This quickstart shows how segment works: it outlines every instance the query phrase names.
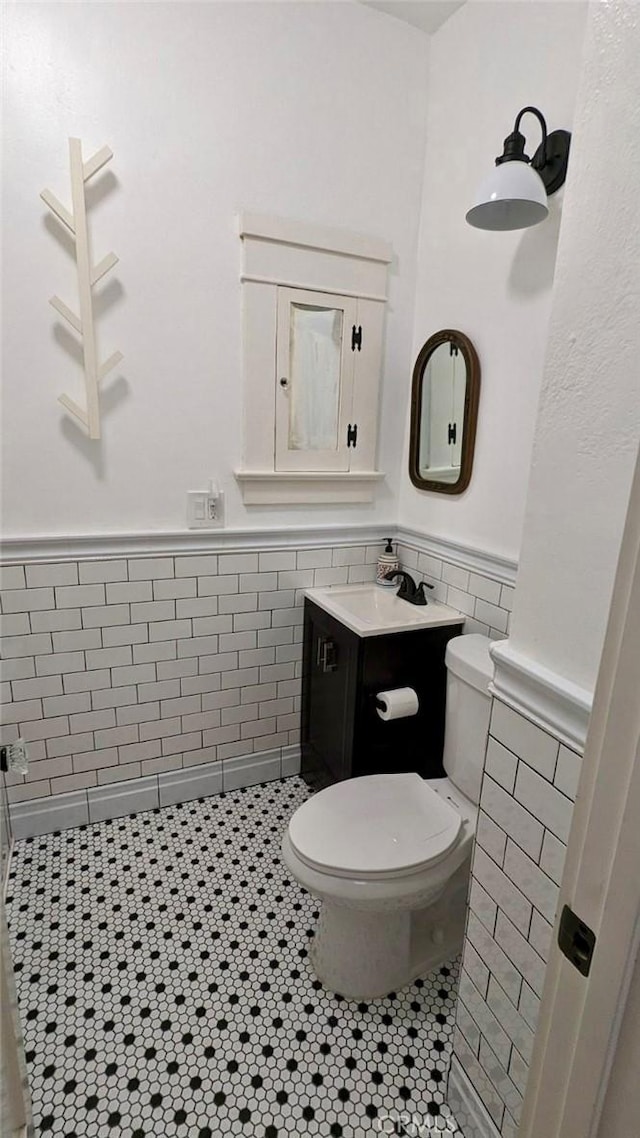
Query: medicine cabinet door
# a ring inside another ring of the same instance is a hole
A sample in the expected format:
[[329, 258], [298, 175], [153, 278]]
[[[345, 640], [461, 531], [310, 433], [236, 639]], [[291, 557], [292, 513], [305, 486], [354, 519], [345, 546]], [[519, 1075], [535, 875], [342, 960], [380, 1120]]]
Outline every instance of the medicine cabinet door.
[[351, 298], [299, 289], [278, 288], [276, 360], [275, 469], [282, 471], [349, 471], [354, 365], [354, 353], [357, 341], [357, 301]]

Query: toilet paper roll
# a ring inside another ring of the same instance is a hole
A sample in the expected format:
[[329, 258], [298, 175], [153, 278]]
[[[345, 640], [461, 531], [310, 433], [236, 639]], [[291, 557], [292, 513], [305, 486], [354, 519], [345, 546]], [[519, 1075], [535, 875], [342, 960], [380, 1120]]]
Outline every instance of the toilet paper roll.
[[377, 714], [382, 720], [387, 721], [408, 717], [416, 715], [419, 709], [418, 697], [413, 688], [406, 687], [377, 693]]

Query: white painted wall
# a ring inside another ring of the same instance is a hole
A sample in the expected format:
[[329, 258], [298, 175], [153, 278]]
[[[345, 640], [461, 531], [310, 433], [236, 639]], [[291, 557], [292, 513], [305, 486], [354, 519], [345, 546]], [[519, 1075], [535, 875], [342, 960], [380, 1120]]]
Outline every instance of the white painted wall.
[[[578, 2], [487, 3], [469, 0], [431, 38], [426, 159], [414, 328], [413, 359], [426, 339], [439, 328], [454, 327], [469, 335], [477, 348], [483, 372], [475, 463], [470, 488], [458, 498], [417, 491], [407, 478], [408, 423], [399, 510], [401, 524], [516, 559], [519, 553], [532, 442], [543, 364], [563, 190], [551, 199], [551, 215], [542, 226], [515, 233], [487, 233], [470, 228], [464, 220], [477, 184], [490, 168], [520, 108], [533, 102], [544, 112], [550, 129], [571, 127], [581, 61], [586, 5]], [[522, 123], [533, 153], [540, 141], [539, 128], [532, 116]]]
[[[183, 529], [186, 517], [186, 493], [216, 476], [227, 493], [228, 525], [249, 526], [391, 519], [395, 514], [410, 368], [415, 259], [424, 155], [428, 37], [359, 3], [215, 3], [15, 4], [6, 9], [4, 160], [4, 534], [80, 533]], [[241, 208], [368, 232], [390, 241], [395, 251], [386, 341], [380, 465], [389, 476], [374, 506], [276, 510], [243, 508], [232, 472], [241, 456], [240, 246], [233, 214]], [[97, 257], [113, 248], [121, 258], [98, 303], [100, 343], [105, 355], [119, 347], [126, 359], [108, 381], [101, 444], [86, 441], [56, 402], [59, 392], [82, 395], [80, 370], [55, 335], [56, 316], [46, 301], [54, 293], [75, 302], [74, 262], [51, 230], [39, 192], [47, 185], [64, 201], [69, 199], [67, 136], [80, 136], [87, 152], [109, 143], [116, 155], [102, 184], [93, 187], [91, 220]]]
[[638, 187], [640, 183], [640, 7], [620, 0], [593, 6], [577, 108], [575, 144], [566, 192], [548, 344], [536, 431], [510, 644], [513, 650], [536, 661], [589, 691], [594, 689], [633, 472], [640, 438], [640, 386], [637, 379], [640, 354], [640, 230], [638, 223]]

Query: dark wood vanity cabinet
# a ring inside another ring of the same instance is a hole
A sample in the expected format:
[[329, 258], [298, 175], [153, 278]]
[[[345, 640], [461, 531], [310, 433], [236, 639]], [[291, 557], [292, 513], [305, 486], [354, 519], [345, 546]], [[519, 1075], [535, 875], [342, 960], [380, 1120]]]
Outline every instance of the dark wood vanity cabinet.
[[[448, 640], [461, 633], [461, 624], [367, 637], [358, 636], [309, 599], [305, 600], [302, 699], [302, 774], [309, 785], [317, 788], [348, 777], [368, 774], [416, 771], [425, 777], [443, 776], [442, 761], [446, 687], [445, 651]], [[414, 688], [419, 698], [419, 711], [415, 716], [384, 722], [376, 712], [377, 692], [406, 686]]]

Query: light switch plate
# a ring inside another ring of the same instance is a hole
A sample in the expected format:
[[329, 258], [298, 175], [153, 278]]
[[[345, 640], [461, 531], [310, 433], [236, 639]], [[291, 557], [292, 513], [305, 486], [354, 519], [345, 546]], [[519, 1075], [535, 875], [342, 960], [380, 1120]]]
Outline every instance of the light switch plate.
[[189, 528], [219, 528], [224, 526], [224, 494], [213, 487], [206, 491], [195, 491], [187, 493], [187, 524]]

